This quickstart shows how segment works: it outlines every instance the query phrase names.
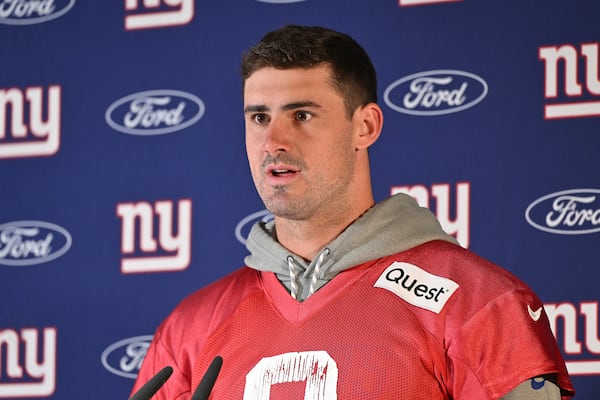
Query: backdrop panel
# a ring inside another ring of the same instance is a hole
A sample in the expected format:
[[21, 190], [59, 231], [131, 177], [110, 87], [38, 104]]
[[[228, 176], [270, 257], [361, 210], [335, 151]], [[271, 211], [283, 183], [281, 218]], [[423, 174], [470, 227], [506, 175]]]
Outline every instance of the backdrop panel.
[[600, 4], [596, 0], [527, 2], [514, 0], [458, 1], [412, 0], [314, 0], [154, 1], [0, 0], [0, 363], [0, 398], [105, 399], [127, 398], [145, 351], [158, 324], [184, 296], [242, 265], [246, 252], [243, 242], [253, 221], [269, 217], [253, 187], [245, 155], [239, 62], [242, 54], [268, 31], [290, 23], [328, 26], [351, 34], [368, 50], [379, 73], [379, 102], [385, 114], [384, 134], [372, 149], [374, 190], [378, 201], [396, 192], [407, 192], [432, 209], [462, 245], [507, 268], [533, 287], [543, 300], [580, 399], [596, 399], [600, 390], [599, 262], [600, 228], [600, 27]]

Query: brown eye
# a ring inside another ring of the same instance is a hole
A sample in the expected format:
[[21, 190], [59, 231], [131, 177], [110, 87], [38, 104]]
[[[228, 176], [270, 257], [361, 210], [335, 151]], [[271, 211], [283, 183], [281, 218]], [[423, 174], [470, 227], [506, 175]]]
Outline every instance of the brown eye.
[[312, 120], [313, 115], [312, 113], [305, 111], [299, 111], [295, 113], [295, 119], [300, 122], [305, 122], [310, 120], [311, 118]]
[[252, 118], [255, 123], [261, 125], [267, 123], [269, 119], [267, 115], [262, 113], [254, 114]]

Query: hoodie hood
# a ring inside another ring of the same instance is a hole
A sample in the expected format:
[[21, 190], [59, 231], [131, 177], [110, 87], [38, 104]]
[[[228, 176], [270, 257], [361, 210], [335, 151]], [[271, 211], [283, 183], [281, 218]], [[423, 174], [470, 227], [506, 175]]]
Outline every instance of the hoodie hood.
[[245, 244], [250, 253], [245, 259], [245, 263], [251, 268], [262, 271], [274, 272], [282, 283], [290, 290], [292, 297], [302, 301], [316, 291], [340, 272], [368, 261], [404, 251], [433, 240], [443, 240], [457, 244], [455, 238], [445, 233], [436, 218], [429, 209], [419, 206], [413, 198], [405, 194], [397, 194], [373, 206], [357, 219], [323, 249], [315, 259], [308, 263], [297, 255], [292, 253], [277, 242], [274, 221], [255, 223]]

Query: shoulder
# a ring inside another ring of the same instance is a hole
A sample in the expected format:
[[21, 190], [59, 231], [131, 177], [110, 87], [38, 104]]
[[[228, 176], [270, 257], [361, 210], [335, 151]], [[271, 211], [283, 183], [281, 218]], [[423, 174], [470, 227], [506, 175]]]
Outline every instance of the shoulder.
[[[570, 388], [567, 372], [541, 301], [525, 283], [508, 271], [468, 250], [447, 242], [433, 241], [384, 259], [383, 272], [379, 272], [379, 280], [394, 265], [400, 268], [405, 267], [404, 276], [411, 274], [411, 278], [403, 278], [396, 287], [397, 294], [413, 306], [412, 311], [424, 328], [443, 344], [448, 358], [453, 365], [456, 397], [460, 397], [460, 388], [480, 386], [490, 397], [497, 398], [529, 378], [556, 372], [562, 387]], [[498, 363], [497, 354], [503, 354], [503, 363]]]
[[466, 289], [484, 287], [488, 296], [496, 296], [508, 290], [530, 290], [522, 280], [504, 268], [490, 261], [463, 247], [444, 241], [436, 240], [424, 244], [407, 251], [403, 258], [414, 263], [430, 273], [443, 276], [454, 281]]
[[376, 286], [385, 288], [394, 293], [400, 298], [409, 303], [415, 315], [428, 324], [433, 324], [439, 327], [443, 326], [446, 334], [451, 333], [447, 330], [451, 325], [455, 330], [465, 324], [478, 313], [487, 315], [494, 305], [503, 309], [502, 315], [516, 307], [519, 312], [527, 311], [527, 304], [535, 311], [540, 307], [541, 303], [531, 289], [522, 281], [510, 272], [466, 249], [454, 244], [443, 241], [431, 241], [406, 251], [383, 258], [378, 262]]
[[157, 366], [171, 365], [177, 371], [176, 378], [171, 378], [168, 387], [175, 388], [174, 394], [183, 393], [184, 388], [189, 388], [189, 381], [194, 366], [210, 333], [217, 329], [226, 322], [237, 306], [244, 298], [260, 289], [260, 273], [244, 267], [194, 292], [181, 301], [159, 326], [155, 333], [140, 373], [139, 382], [145, 382], [154, 374]]
[[243, 267], [196, 291], [189, 295], [180, 302], [160, 325], [155, 335], [155, 339], [160, 341], [165, 346], [172, 349], [183, 343], [195, 342], [200, 343], [213, 331], [219, 327], [235, 310], [240, 302], [247, 296], [260, 290], [260, 273], [247, 267]]
[[228, 309], [234, 309], [239, 302], [250, 293], [254, 292], [259, 289], [260, 273], [247, 267], [243, 267], [194, 292], [182, 300], [175, 308], [170, 315], [168, 319], [171, 323], [178, 322], [184, 322], [189, 319], [195, 319], [199, 317], [208, 318], [212, 318], [215, 312], [226, 313]]

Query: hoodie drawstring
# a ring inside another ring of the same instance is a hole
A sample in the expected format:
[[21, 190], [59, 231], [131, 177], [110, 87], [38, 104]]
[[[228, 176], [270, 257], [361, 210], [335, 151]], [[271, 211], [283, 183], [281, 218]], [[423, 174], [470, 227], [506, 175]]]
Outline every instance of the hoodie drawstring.
[[[290, 255], [288, 255], [287, 259], [290, 277], [290, 294], [293, 299], [297, 300], [301, 294], [298, 282], [299, 274], [294, 258]], [[321, 277], [321, 268], [326, 256], [330, 254], [330, 248], [325, 248], [319, 255], [312, 274], [309, 287], [309, 293], [307, 297], [315, 293], [318, 289], [318, 282]]]
[[317, 289], [318, 280], [321, 276], [321, 269], [324, 259], [330, 252], [329, 248], [325, 248], [319, 255], [312, 275], [309, 290], [309, 296], [315, 293]]
[[297, 281], [298, 275], [296, 271], [295, 266], [294, 258], [290, 255], [289, 254], [287, 258], [290, 277], [290, 293], [293, 299], [295, 300], [297, 299], [298, 289], [298, 285]]

